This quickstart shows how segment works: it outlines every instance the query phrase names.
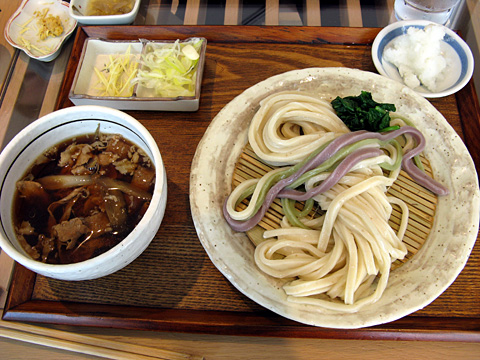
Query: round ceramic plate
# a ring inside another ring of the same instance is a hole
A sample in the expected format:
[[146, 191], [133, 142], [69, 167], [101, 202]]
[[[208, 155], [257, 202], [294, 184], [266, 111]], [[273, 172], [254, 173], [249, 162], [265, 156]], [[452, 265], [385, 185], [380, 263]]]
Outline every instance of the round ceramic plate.
[[[272, 77], [249, 88], [223, 108], [212, 121], [198, 146], [192, 165], [190, 184], [190, 199], [192, 215], [200, 241], [214, 264], [237, 289], [257, 303], [285, 317], [302, 323], [331, 328], [357, 328], [376, 325], [396, 320], [426, 306], [441, 294], [455, 279], [466, 263], [476, 240], [479, 222], [479, 188], [474, 164], [464, 144], [442, 115], [425, 99], [400, 83], [372, 73], [346, 68], [312, 68], [288, 72]], [[359, 95], [362, 89], [371, 92], [375, 101], [395, 103], [398, 113], [408, 116], [427, 139], [427, 145], [424, 153], [432, 165], [435, 178], [450, 189], [450, 195], [439, 198], [432, 230], [424, 245], [412, 259], [402, 266], [392, 271], [386, 291], [377, 303], [363, 307], [356, 313], [338, 313], [314, 306], [288, 302], [282, 287], [283, 281], [275, 279], [263, 273], [256, 267], [253, 257], [254, 247], [245, 234], [232, 231], [222, 215], [222, 207], [226, 197], [230, 194], [233, 172], [238, 157], [247, 141], [247, 132], [252, 116], [258, 108], [260, 100], [273, 92], [292, 89], [316, 93], [327, 99], [332, 99], [337, 96]]]

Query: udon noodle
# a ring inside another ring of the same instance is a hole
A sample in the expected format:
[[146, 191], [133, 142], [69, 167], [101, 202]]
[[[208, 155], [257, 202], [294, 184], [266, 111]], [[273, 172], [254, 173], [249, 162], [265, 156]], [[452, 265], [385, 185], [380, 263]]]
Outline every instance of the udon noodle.
[[[397, 177], [401, 167], [408, 168], [423, 139], [417, 130], [407, 125], [404, 119], [392, 113], [391, 125], [400, 125], [402, 130], [385, 134], [350, 131], [336, 115], [330, 103], [313, 95], [296, 91], [276, 93], [264, 99], [249, 128], [248, 139], [257, 156], [266, 163], [279, 167], [260, 178], [247, 180], [235, 188], [225, 203], [224, 212], [226, 219], [235, 231], [248, 231], [261, 219], [275, 197], [280, 198], [285, 215], [279, 228], [263, 232], [264, 241], [256, 246], [254, 256], [255, 262], [262, 271], [273, 277], [286, 280], [284, 289], [290, 302], [317, 305], [334, 311], [354, 312], [364, 305], [376, 302], [382, 295], [387, 285], [392, 261], [406, 257], [407, 249], [402, 241], [408, 222], [408, 208], [402, 200], [385, 195]], [[393, 204], [399, 205], [402, 214], [399, 228], [396, 233], [389, 224]], [[427, 186], [441, 194], [449, 192], [431, 179], [426, 179]], [[321, 215], [313, 217], [307, 215], [314, 206], [322, 210]], [[247, 197], [250, 203], [243, 210], [236, 206]], [[301, 200], [306, 203], [303, 211], [297, 210], [295, 205]], [[425, 180], [419, 175], [419, 181]]]

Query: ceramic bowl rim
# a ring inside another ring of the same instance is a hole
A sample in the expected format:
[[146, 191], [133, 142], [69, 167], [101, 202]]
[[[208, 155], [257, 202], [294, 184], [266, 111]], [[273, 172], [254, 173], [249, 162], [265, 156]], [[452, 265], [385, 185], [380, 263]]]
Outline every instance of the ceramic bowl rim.
[[445, 26], [426, 20], [402, 20], [389, 24], [380, 31], [375, 38], [371, 48], [372, 59], [377, 70], [382, 75], [391, 78], [384, 68], [383, 61], [379, 55], [380, 45], [386, 36], [397, 29], [402, 28], [406, 29], [412, 27], [424, 28], [425, 26], [433, 24], [442, 27], [449, 38], [454, 40], [464, 52], [467, 60], [467, 67], [463, 75], [459, 77], [458, 81], [452, 86], [442, 91], [436, 92], [420, 91], [414, 90], [419, 94], [427, 98], [435, 98], [444, 97], [455, 93], [462, 89], [470, 80], [472, 78], [474, 69], [474, 58], [470, 48], [466, 42], [457, 34], [452, 30]]

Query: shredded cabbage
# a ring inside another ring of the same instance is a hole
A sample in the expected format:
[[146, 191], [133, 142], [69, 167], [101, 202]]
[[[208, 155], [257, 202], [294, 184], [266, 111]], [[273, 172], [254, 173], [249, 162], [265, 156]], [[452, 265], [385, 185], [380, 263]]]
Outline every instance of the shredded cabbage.
[[155, 96], [162, 97], [195, 96], [195, 92], [197, 67], [202, 41], [182, 42], [177, 39], [174, 43], [168, 44], [162, 44], [148, 43], [145, 54], [142, 57], [142, 67], [138, 72], [136, 78], [131, 82], [152, 90]]

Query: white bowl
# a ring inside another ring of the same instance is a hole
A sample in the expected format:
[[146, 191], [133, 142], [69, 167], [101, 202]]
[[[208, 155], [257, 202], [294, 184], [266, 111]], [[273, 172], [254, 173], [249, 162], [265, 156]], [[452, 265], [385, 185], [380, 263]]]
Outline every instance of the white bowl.
[[[23, 0], [22, 4], [10, 18], [7, 23], [4, 31], [4, 35], [8, 43], [14, 47], [24, 51], [29, 57], [45, 62], [53, 61], [59, 54], [63, 43], [69, 38], [76, 27], [77, 21], [73, 19], [69, 16], [69, 3], [59, 0], [52, 0], [47, 2], [43, 0]], [[54, 37], [48, 37], [42, 41], [38, 36], [35, 23], [35, 19], [31, 20], [34, 16], [34, 12], [43, 10], [48, 8], [48, 14], [59, 17], [65, 30], [60, 36]]]
[[[436, 98], [450, 95], [458, 91], [464, 87], [472, 77], [474, 68], [474, 59], [470, 48], [455, 32], [444, 26], [445, 36], [441, 44], [441, 49], [445, 54], [449, 62], [449, 70], [444, 80], [438, 84], [439, 91], [433, 92], [422, 86], [414, 89], [418, 94], [428, 98]], [[382, 75], [386, 76], [402, 83], [404, 82], [398, 71], [397, 67], [384, 59], [383, 55], [385, 50], [393, 40], [405, 34], [409, 28], [413, 27], [422, 29], [431, 24], [440, 25], [424, 20], [413, 20], [411, 21], [401, 21], [393, 23], [381, 30], [375, 39], [372, 46], [372, 58], [377, 71]]]
[[[165, 211], [167, 196], [167, 182], [163, 161], [155, 140], [142, 124], [130, 116], [118, 110], [97, 106], [79, 106], [64, 109], [51, 113], [32, 123], [23, 130], [8, 144], [0, 155], [0, 166], [3, 170], [0, 179], [0, 247], [13, 259], [34, 272], [45, 276], [63, 280], [86, 280], [105, 276], [123, 268], [139, 256], [147, 247], [159, 229]], [[50, 147], [73, 137], [94, 132], [100, 123], [100, 132], [121, 135], [144, 150], [155, 166], [156, 180], [150, 205], [143, 217], [133, 231], [120, 243], [104, 253], [85, 261], [66, 265], [47, 264], [31, 259], [19, 244], [15, 235], [12, 216], [12, 207], [16, 184], [35, 160]]]
[[120, 25], [129, 24], [133, 23], [139, 11], [140, 4], [141, 0], [134, 0], [134, 4], [132, 10], [128, 13], [119, 15], [115, 15], [93, 16], [86, 15], [87, 5], [90, 0], [71, 0], [69, 13], [71, 17], [75, 19], [79, 23], [85, 25]]

